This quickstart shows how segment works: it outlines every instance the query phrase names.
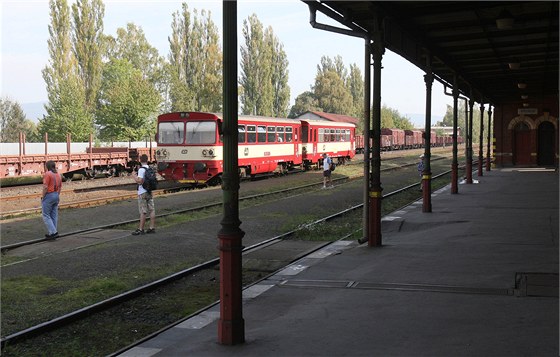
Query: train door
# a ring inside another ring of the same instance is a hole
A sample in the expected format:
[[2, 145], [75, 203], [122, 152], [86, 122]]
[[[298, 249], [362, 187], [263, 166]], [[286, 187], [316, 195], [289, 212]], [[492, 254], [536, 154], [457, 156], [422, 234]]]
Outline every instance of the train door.
[[531, 142], [530, 137], [531, 131], [526, 123], [521, 122], [516, 125], [514, 132], [514, 144], [515, 142], [513, 160], [515, 165], [527, 165], [531, 163], [531, 149], [530, 144]]
[[538, 151], [537, 155], [538, 161], [538, 165], [545, 166], [549, 166], [554, 165], [555, 139], [555, 132], [554, 125], [550, 122], [545, 121], [540, 124], [538, 128]]

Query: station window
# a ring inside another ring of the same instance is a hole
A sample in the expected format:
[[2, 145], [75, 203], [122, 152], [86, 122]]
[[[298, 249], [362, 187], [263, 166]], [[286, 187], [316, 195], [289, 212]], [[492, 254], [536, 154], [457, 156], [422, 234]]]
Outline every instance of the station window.
[[184, 144], [184, 122], [160, 122], [158, 128], [158, 140], [160, 144]]
[[266, 126], [262, 125], [264, 126], [259, 125], [258, 127], [257, 125], [257, 138], [259, 143], [263, 143], [266, 142]]
[[267, 141], [271, 143], [276, 141], [276, 127], [272, 126], [268, 126], [267, 129]]
[[292, 142], [293, 140], [293, 128], [291, 127], [286, 127], [286, 132], [285, 134], [286, 138], [286, 142]]
[[247, 128], [247, 142], [250, 143], [255, 143], [256, 141], [256, 126], [254, 125], [248, 125]]
[[238, 125], [238, 143], [245, 143], [246, 141], [246, 130], [245, 125]]
[[279, 142], [283, 142], [285, 141], [284, 134], [284, 127], [280, 127], [280, 126], [276, 128], [277, 132], [277, 141]]

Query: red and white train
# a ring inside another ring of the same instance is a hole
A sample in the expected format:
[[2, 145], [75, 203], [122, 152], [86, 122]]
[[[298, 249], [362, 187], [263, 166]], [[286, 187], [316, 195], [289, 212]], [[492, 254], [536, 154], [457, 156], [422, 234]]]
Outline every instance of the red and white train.
[[[351, 124], [321, 120], [308, 120], [247, 116], [238, 116], [238, 164], [240, 177], [254, 177], [260, 174], [273, 173], [284, 173], [296, 167], [307, 169], [322, 162], [322, 154], [326, 153], [331, 157], [341, 161], [353, 158], [355, 154], [355, 125]], [[163, 178], [183, 183], [202, 184], [211, 184], [218, 183], [223, 172], [223, 138], [221, 132], [223, 117], [219, 114], [196, 112], [174, 112], [158, 116], [156, 160], [158, 164], [158, 171]]]

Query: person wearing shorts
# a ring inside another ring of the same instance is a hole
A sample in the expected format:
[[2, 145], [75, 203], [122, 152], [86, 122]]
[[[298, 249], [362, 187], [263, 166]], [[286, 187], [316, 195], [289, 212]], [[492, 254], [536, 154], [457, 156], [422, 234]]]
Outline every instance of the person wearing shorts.
[[[139, 227], [131, 235], [142, 235], [146, 233], [155, 233], [155, 207], [152, 192], [148, 192], [142, 185], [144, 181], [144, 175], [148, 166], [148, 157], [144, 153], [140, 158], [141, 167], [134, 174], [134, 179], [138, 186], [138, 207], [140, 215]], [[149, 214], [150, 220], [149, 229], [145, 231], [144, 229], [146, 218]]]

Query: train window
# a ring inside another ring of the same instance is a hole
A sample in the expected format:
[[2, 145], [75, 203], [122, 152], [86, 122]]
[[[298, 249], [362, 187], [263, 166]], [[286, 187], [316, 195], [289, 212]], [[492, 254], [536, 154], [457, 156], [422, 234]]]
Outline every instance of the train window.
[[267, 129], [267, 141], [270, 142], [275, 142], [276, 140], [276, 128], [273, 126], [268, 126]]
[[318, 131], [318, 142], [323, 142], [327, 141], [325, 135], [325, 129], [321, 128], [319, 128]]
[[245, 143], [246, 141], [246, 132], [245, 125], [238, 125], [238, 143]]
[[257, 125], [257, 139], [259, 143], [264, 142], [262, 143], [266, 142], [266, 126], [262, 125], [264, 126], [259, 125], [258, 127]]
[[283, 142], [285, 141], [284, 136], [284, 127], [280, 127], [280, 126], [276, 128], [277, 134], [277, 141], [279, 142]]
[[336, 129], [335, 131], [336, 135], [335, 137], [335, 141], [341, 141], [340, 129]]
[[335, 133], [335, 129], [331, 129], [329, 130], [330, 132], [330, 141], [332, 142], [336, 141]]
[[247, 142], [250, 143], [255, 143], [256, 141], [256, 126], [252, 125], [248, 125], [247, 128]]
[[293, 128], [291, 127], [286, 127], [286, 131], [285, 136], [286, 134], [286, 142], [292, 142], [293, 140]]
[[350, 141], [351, 139], [350, 131], [351, 130], [347, 129], [345, 131], [345, 141]]
[[216, 131], [217, 129], [216, 122], [212, 121], [193, 121], [187, 122], [186, 131], [186, 144], [212, 144], [216, 143]]
[[184, 122], [160, 122], [158, 126], [159, 139], [158, 143], [163, 144], [182, 144], [184, 141]]

